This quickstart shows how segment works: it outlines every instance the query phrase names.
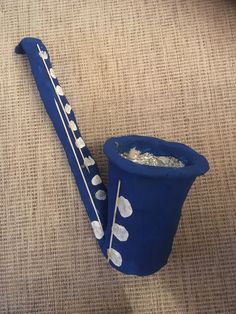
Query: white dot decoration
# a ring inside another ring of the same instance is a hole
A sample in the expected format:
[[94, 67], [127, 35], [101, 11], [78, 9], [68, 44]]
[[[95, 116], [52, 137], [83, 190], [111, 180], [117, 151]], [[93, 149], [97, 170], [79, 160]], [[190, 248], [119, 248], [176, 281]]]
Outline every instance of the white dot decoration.
[[95, 197], [99, 200], [105, 200], [106, 198], [106, 192], [103, 190], [99, 190], [95, 193]]
[[81, 149], [81, 148], [85, 147], [85, 144], [82, 138], [80, 137], [76, 139], [75, 143], [77, 147]]
[[112, 230], [115, 237], [120, 241], [127, 241], [127, 240], [129, 236], [129, 234], [126, 228], [123, 226], [116, 223], [115, 223], [113, 227], [113, 230]]
[[92, 179], [91, 181], [94, 186], [99, 185], [101, 183], [102, 183], [101, 177], [99, 175], [95, 175]]
[[84, 160], [84, 165], [87, 167], [94, 165], [95, 163], [94, 159], [90, 156], [89, 157], [85, 157]]
[[54, 71], [53, 68], [50, 68], [49, 72], [51, 77], [54, 79], [56, 79], [56, 76]]
[[100, 223], [101, 222], [94, 220], [96, 221], [92, 221], [91, 224], [95, 237], [99, 240], [103, 238], [104, 234], [103, 228], [102, 227]]
[[64, 94], [62, 87], [59, 85], [58, 84], [55, 88], [57, 94], [61, 96], [65, 95]]
[[70, 120], [72, 121], [69, 121], [69, 127], [70, 127], [72, 131], [76, 131], [77, 129], [77, 127], [74, 121]]
[[95, 162], [94, 159], [90, 156], [88, 157], [92, 166], [93, 164], [94, 166]]
[[48, 55], [46, 51], [41, 50], [39, 53], [39, 56], [43, 59], [45, 60], [48, 59]]
[[109, 248], [111, 249], [108, 249], [108, 256], [109, 258], [113, 263], [115, 265], [118, 267], [120, 267], [122, 264], [122, 257], [120, 253], [114, 249], [113, 248]]
[[126, 218], [132, 215], [133, 211], [132, 207], [130, 203], [127, 199], [122, 196], [120, 196], [118, 202], [118, 207], [120, 214], [123, 218]]
[[68, 103], [65, 105], [65, 110], [67, 114], [70, 114], [72, 108], [71, 107]]

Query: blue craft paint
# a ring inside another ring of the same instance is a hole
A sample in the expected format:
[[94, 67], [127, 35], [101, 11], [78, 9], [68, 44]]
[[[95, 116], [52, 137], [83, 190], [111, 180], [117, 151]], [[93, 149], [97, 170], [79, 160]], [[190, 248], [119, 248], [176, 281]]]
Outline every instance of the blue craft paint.
[[[206, 158], [187, 146], [179, 143], [168, 142], [157, 138], [133, 135], [110, 138], [104, 145], [104, 152], [108, 158], [109, 184], [108, 190], [104, 185], [95, 162], [80, 133], [72, 108], [66, 98], [52, 67], [48, 51], [40, 39], [32, 38], [24, 38], [15, 49], [16, 53], [26, 54], [29, 60], [34, 78], [46, 110], [51, 119], [65, 151], [83, 201], [95, 235], [102, 251], [112, 267], [126, 274], [138, 275], [142, 276], [152, 274], [165, 265], [171, 252], [173, 240], [176, 232], [181, 214], [181, 209], [191, 186], [197, 177], [207, 172], [209, 168]], [[183, 162], [185, 166], [180, 168], [156, 167], [134, 163], [120, 155], [134, 147], [143, 152], [149, 152], [155, 155], [172, 156]]]

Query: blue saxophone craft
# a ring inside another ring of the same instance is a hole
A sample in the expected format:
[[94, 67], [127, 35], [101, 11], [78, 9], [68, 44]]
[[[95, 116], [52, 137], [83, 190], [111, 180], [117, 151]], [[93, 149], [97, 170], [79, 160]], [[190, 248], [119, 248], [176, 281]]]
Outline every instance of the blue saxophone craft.
[[[114, 137], [107, 140], [104, 146], [104, 151], [109, 161], [109, 186], [108, 191], [102, 182], [96, 164], [89, 150], [81, 136], [72, 108], [66, 98], [52, 67], [48, 51], [42, 41], [36, 38], [24, 38], [17, 46], [15, 50], [17, 54], [26, 54], [29, 60], [34, 78], [46, 110], [51, 119], [65, 151], [88, 215], [94, 233], [102, 252], [112, 266], [123, 273], [142, 276], [154, 273], [166, 264], [172, 248], [173, 241], [178, 225], [181, 213], [181, 209], [190, 188], [197, 176], [203, 175], [209, 168], [207, 160], [189, 147], [183, 144], [165, 141], [157, 138], [132, 135], [128, 136]], [[183, 162], [185, 166], [180, 168], [157, 167], [135, 163], [122, 157], [122, 153], [127, 152], [134, 147], [142, 152], [149, 152], [157, 156], [172, 156]]]

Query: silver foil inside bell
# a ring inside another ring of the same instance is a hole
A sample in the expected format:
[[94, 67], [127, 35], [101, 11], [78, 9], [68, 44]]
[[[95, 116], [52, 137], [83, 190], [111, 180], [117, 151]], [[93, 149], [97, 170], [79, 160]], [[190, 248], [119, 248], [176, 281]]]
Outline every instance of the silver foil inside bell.
[[120, 155], [124, 158], [136, 163], [144, 165], [160, 167], [164, 167], [181, 168], [185, 166], [183, 162], [172, 156], [157, 156], [153, 154], [148, 152], [142, 153], [134, 147], [129, 150], [129, 152], [120, 153], [122, 154]]

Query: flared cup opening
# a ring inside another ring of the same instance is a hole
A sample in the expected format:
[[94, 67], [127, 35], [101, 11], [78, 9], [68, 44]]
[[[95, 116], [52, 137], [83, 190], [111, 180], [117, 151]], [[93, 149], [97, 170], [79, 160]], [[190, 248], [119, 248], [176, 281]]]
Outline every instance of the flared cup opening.
[[[193, 178], [202, 175], [208, 171], [209, 165], [205, 157], [201, 155], [189, 147], [183, 144], [175, 142], [170, 142], [156, 138], [136, 135], [129, 135], [127, 136], [113, 137], [107, 140], [104, 146], [104, 152], [108, 158], [109, 162], [113, 163], [122, 170], [139, 175], [153, 177], [165, 176], [176, 177], [191, 177]], [[122, 154], [126, 153], [134, 148], [143, 153], [149, 153], [158, 156], [167, 156], [176, 158], [185, 165], [181, 168], [153, 166], [135, 163], [128, 159], [123, 158]]]

